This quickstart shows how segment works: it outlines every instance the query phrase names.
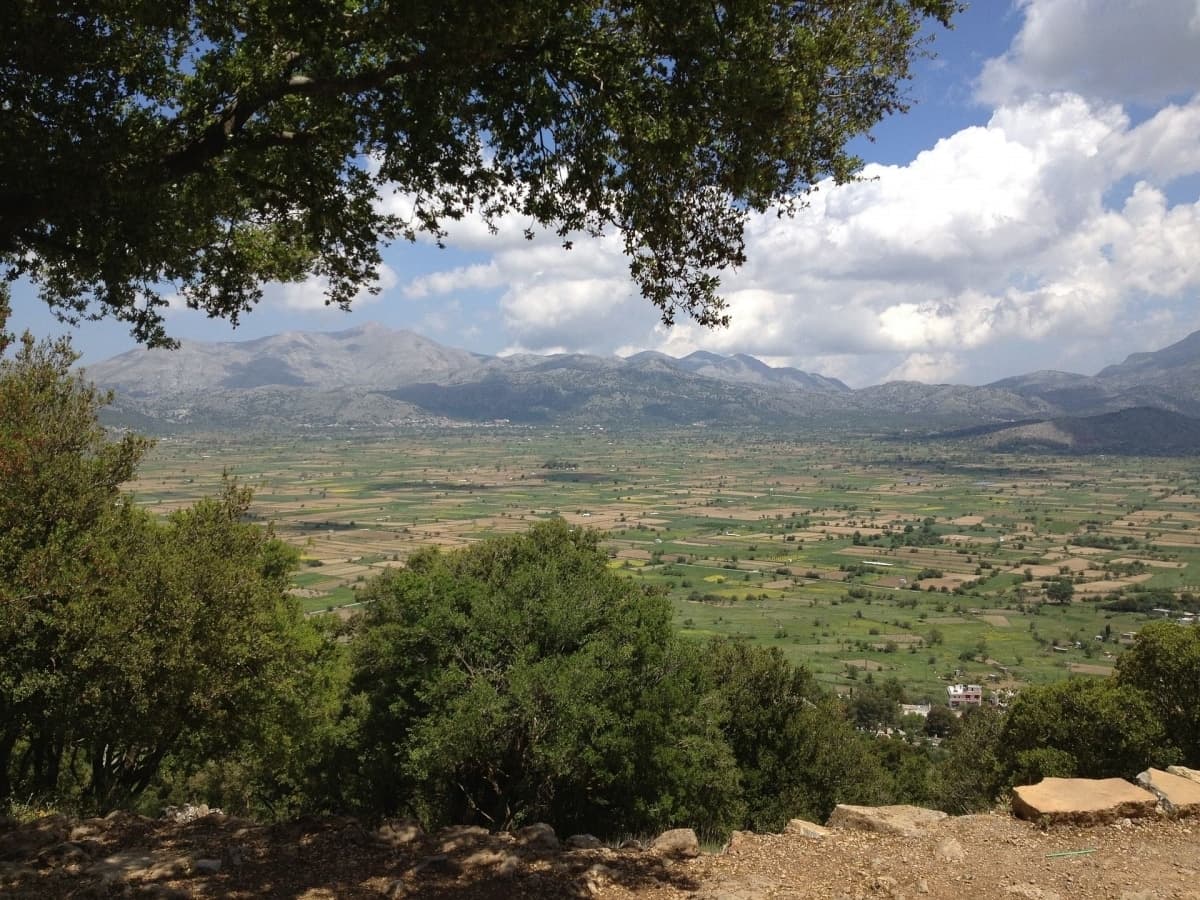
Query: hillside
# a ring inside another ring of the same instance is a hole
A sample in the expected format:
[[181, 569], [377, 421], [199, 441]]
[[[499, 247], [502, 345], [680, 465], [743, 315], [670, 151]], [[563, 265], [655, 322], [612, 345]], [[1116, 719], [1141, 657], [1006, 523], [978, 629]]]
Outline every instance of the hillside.
[[1093, 416], [1067, 417], [1017, 422], [1011, 425], [992, 425], [969, 429], [941, 437], [968, 440], [992, 450], [1017, 451], [1049, 451], [1079, 454], [1188, 455], [1200, 452], [1200, 420], [1167, 410], [1150, 407], [1135, 407]]
[[213, 814], [191, 821], [151, 820], [123, 813], [81, 822], [55, 816], [7, 833], [0, 822], [0, 890], [10, 897], [44, 900], [80, 896], [204, 898], [427, 898], [431, 900], [592, 897], [607, 900], [823, 900], [858, 897], [1005, 900], [1195, 898], [1200, 849], [1194, 820], [1125, 820], [1115, 825], [1043, 828], [999, 813], [947, 818], [908, 836], [838, 829], [817, 840], [798, 833], [757, 835], [737, 832], [730, 844], [692, 858], [676, 858], [632, 845], [624, 848], [559, 849], [545, 842], [545, 830], [498, 836], [477, 828], [452, 828], [427, 837], [401, 823], [374, 830], [347, 818], [308, 819], [269, 827]]

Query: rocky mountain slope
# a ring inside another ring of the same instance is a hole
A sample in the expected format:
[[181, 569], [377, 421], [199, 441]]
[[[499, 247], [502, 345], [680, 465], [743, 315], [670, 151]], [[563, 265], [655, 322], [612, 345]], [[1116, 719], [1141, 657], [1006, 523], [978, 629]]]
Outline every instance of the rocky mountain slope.
[[1089, 416], [1142, 406], [1200, 417], [1200, 333], [1156, 353], [1138, 354], [1091, 377], [1061, 372], [1036, 372], [981, 387], [894, 382], [853, 391], [838, 379], [767, 364], [747, 355], [725, 356], [699, 351], [682, 358], [646, 351], [625, 359], [577, 354], [490, 357], [443, 346], [419, 335], [371, 324], [333, 333], [291, 332], [251, 341], [222, 343], [183, 342], [178, 351], [136, 350], [89, 367], [88, 376], [118, 393], [109, 421], [144, 428], [255, 428], [271, 430], [342, 425], [387, 427], [407, 423], [450, 421], [643, 427], [701, 424], [740, 426], [852, 425], [857, 427], [934, 429], [958, 426], [1055, 421], [1041, 429], [1047, 442], [1082, 448], [1089, 444], [1079, 431], [1060, 422], [1064, 416]]
[[1043, 371], [1007, 378], [993, 383], [990, 387], [1007, 390], [1027, 399], [1040, 399], [1068, 415], [1093, 415], [1138, 406], [1150, 406], [1200, 417], [1200, 332], [1195, 332], [1182, 340], [1158, 351], [1132, 354], [1122, 363], [1106, 367], [1094, 376], [1055, 371]]

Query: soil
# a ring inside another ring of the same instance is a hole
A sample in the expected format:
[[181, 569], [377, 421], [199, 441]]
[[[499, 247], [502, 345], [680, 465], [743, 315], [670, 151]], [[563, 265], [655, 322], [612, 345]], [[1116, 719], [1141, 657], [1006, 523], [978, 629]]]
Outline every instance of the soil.
[[105, 897], [212, 898], [349, 898], [416, 897], [440, 900], [589, 897], [605, 900], [798, 900], [802, 898], [943, 898], [947, 900], [1066, 900], [1070, 898], [1125, 900], [1200, 900], [1200, 820], [1123, 820], [1114, 825], [1044, 828], [1000, 814], [952, 817], [924, 828], [914, 837], [834, 829], [821, 840], [794, 834], [769, 835], [735, 834], [728, 847], [690, 859], [670, 859], [641, 848], [560, 849], [548, 847], [543, 828], [534, 839], [461, 827], [426, 837], [402, 825], [373, 829], [347, 818], [308, 819], [282, 825], [262, 825], [214, 814], [184, 824], [118, 813], [105, 819], [74, 820], [56, 816], [21, 825], [0, 822], [0, 896], [27, 898]]

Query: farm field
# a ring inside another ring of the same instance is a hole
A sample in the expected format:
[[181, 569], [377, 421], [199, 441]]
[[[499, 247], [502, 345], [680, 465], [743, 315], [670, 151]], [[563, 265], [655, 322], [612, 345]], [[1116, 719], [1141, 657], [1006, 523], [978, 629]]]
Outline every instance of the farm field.
[[[1200, 592], [1200, 470], [1194, 460], [987, 455], [951, 446], [857, 438], [815, 438], [688, 429], [669, 434], [617, 435], [600, 430], [478, 428], [381, 435], [240, 439], [224, 436], [161, 439], [131, 487], [140, 503], [162, 515], [218, 490], [224, 471], [255, 489], [254, 515], [303, 552], [293, 589], [309, 613], [354, 614], [357, 590], [369, 578], [425, 546], [457, 547], [493, 535], [515, 532], [550, 516], [603, 531], [612, 567], [670, 596], [682, 634], [696, 638], [723, 634], [776, 647], [838, 691], [868, 680], [896, 677], [913, 700], [944, 699], [946, 683], [970, 680], [995, 691], [1077, 675], [1105, 676], [1130, 635], [1152, 617], [1183, 615]], [[1047, 602], [1063, 580], [1072, 584], [1070, 602]]]

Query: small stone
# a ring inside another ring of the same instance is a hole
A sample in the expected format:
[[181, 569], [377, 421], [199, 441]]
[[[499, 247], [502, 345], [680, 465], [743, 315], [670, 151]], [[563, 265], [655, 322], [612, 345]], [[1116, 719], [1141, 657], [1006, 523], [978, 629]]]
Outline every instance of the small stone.
[[936, 852], [937, 857], [942, 860], [948, 862], [961, 862], [966, 856], [965, 852], [960, 842], [952, 836], [941, 841], [938, 845]]
[[584, 874], [582, 880], [583, 891], [590, 895], [599, 894], [613, 882], [615, 874], [610, 867], [597, 863], [590, 867]]
[[925, 879], [918, 879], [916, 886], [916, 891], [920, 894], [928, 894], [930, 891], [928, 883]]
[[667, 830], [660, 835], [651, 843], [651, 849], [665, 856], [676, 858], [693, 858], [700, 855], [699, 842], [694, 830], [689, 828]]
[[828, 836], [829, 830], [821, 826], [806, 820], [800, 819], [792, 819], [787, 824], [784, 831], [785, 834], [795, 835], [810, 839], [823, 839]]

